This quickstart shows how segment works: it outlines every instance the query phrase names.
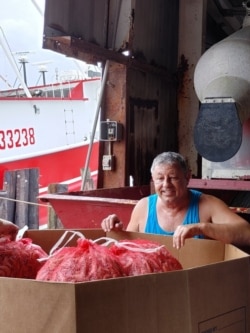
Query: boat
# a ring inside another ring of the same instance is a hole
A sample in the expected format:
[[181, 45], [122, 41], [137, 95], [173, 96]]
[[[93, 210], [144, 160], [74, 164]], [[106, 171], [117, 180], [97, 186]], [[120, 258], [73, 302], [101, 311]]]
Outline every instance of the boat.
[[[88, 165], [94, 185], [97, 181], [99, 143], [98, 130], [92, 139], [96, 108], [100, 87], [100, 77], [90, 79], [70, 81], [29, 88], [32, 97], [27, 97], [22, 89], [0, 91], [0, 116], [1, 120], [0, 127], [0, 183], [3, 189], [4, 175], [6, 171], [35, 168], [39, 168], [39, 195], [47, 193], [49, 184], [56, 183], [67, 183], [69, 191], [82, 189], [82, 176], [81, 172], [86, 166], [86, 159], [91, 146], [91, 154]], [[40, 224], [46, 223], [46, 210], [40, 218]]]
[[[87, 167], [95, 185], [97, 181], [99, 143], [97, 122], [99, 121], [98, 110], [101, 81], [101, 75], [81, 78], [75, 75], [58, 76], [55, 82], [46, 84], [45, 79], [42, 85], [28, 87], [20, 72], [16, 72], [21, 82], [18, 87], [0, 91], [0, 189], [4, 187], [4, 175], [6, 171], [35, 168], [39, 168], [39, 195], [46, 193], [50, 184], [60, 183], [67, 184], [70, 191], [82, 189], [83, 176], [82, 172]], [[89, 160], [86, 166], [86, 159]]]
[[[23, 89], [19, 89], [0, 92], [0, 102], [1, 106], [0, 111], [1, 122], [0, 129], [0, 182], [2, 185], [4, 171], [15, 169], [40, 167], [40, 178], [39, 182], [41, 189], [51, 183], [58, 183], [72, 180], [72, 185], [80, 182], [80, 169], [84, 167], [94, 121], [96, 107], [100, 85], [100, 77], [95, 79], [79, 80], [68, 82], [64, 82], [43, 86], [33, 87], [28, 90], [33, 94], [31, 98], [25, 96]], [[98, 168], [98, 138], [95, 138], [93, 145], [93, 157], [90, 163], [90, 168], [94, 173]]]

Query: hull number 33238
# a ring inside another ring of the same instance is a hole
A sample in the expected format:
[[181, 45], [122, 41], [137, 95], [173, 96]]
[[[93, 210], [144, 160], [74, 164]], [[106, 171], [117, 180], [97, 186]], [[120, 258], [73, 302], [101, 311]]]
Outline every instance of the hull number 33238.
[[35, 133], [34, 128], [31, 127], [29, 128], [14, 129], [0, 130], [0, 150], [11, 149], [13, 148], [17, 148], [30, 145], [34, 145], [35, 143]]

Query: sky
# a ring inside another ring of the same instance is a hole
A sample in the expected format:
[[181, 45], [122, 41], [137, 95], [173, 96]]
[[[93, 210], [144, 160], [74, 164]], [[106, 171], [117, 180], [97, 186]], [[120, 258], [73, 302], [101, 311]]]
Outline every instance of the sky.
[[[42, 84], [42, 77], [39, 70], [42, 66], [46, 66], [46, 82], [48, 83], [56, 80], [56, 73], [67, 73], [71, 70], [79, 71], [79, 62], [86, 71], [86, 64], [80, 62], [73, 59], [67, 58], [63, 55], [42, 48], [43, 30], [43, 16], [45, 0], [7, 0], [1, 8], [0, 15], [0, 90], [7, 89], [11, 87], [18, 87], [20, 83], [16, 74], [9, 64], [8, 57], [4, 54], [4, 49], [8, 48], [13, 56], [21, 73], [23, 73], [19, 58], [25, 56], [28, 62], [26, 68], [27, 83], [29, 86], [37, 84]], [[4, 48], [1, 44], [4, 43]]]

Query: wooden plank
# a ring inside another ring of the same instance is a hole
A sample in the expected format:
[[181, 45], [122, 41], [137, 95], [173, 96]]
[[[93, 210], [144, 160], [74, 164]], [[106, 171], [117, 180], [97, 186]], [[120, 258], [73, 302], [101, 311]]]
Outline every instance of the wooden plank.
[[4, 198], [7, 198], [7, 192], [2, 190], [0, 190], [0, 218], [3, 219], [7, 220], [7, 215], [8, 217], [7, 212], [8, 214], [7, 209], [7, 200]]
[[240, 191], [249, 191], [250, 189], [250, 182], [248, 181], [241, 180], [225, 179], [201, 179], [192, 178], [189, 182], [189, 188], [208, 189], [231, 190]]
[[[16, 171], [14, 170], [10, 171], [5, 171], [4, 174], [4, 192], [5, 190], [7, 194], [7, 198], [14, 200], [15, 200], [16, 194]], [[15, 213], [16, 205], [15, 201], [8, 200], [7, 203], [7, 214], [6, 219], [12, 222], [15, 222]]]
[[29, 169], [22, 169], [16, 171], [16, 200], [15, 223], [17, 225], [21, 228], [28, 224], [28, 205], [27, 203], [29, 199]]
[[31, 168], [33, 169], [29, 169], [29, 202], [34, 204], [35, 205], [31, 204], [28, 206], [28, 225], [29, 229], [39, 229], [39, 213], [38, 198], [37, 200], [39, 193], [39, 169], [37, 168]]
[[[49, 229], [54, 229], [63, 228], [63, 225], [61, 221], [58, 217], [55, 211], [52, 207], [49, 207], [49, 211], [48, 226]], [[68, 185], [62, 184], [53, 183], [48, 186], [48, 193], [52, 194], [59, 193], [67, 192], [68, 190]]]

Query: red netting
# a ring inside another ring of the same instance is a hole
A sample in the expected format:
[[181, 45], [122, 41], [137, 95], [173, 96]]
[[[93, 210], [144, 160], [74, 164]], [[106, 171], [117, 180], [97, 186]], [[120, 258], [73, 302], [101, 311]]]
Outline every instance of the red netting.
[[24, 238], [16, 241], [12, 241], [8, 239], [1, 240], [0, 245], [0, 276], [4, 277], [25, 278], [34, 279], [39, 269], [42, 267], [43, 263], [39, 262], [38, 259], [42, 258], [47, 257], [47, 255], [40, 246], [33, 244], [31, 239], [28, 238]]
[[[66, 235], [66, 232], [51, 250], [52, 254], [47, 260], [43, 267], [38, 272], [36, 279], [43, 281], [70, 282], [80, 282], [128, 276], [140, 275], [144, 274], [165, 272], [182, 269], [180, 262], [169, 252], [165, 246], [155, 242], [143, 239], [115, 241], [117, 240], [104, 237], [94, 241], [83, 238], [78, 239], [77, 246], [71, 247], [63, 247], [55, 251], [61, 244]], [[105, 240], [105, 244], [99, 245], [98, 242]]]
[[130, 276], [139, 275], [150, 273], [156, 273], [165, 272], [182, 269], [182, 266], [178, 260], [168, 251], [166, 247], [154, 242], [148, 240], [142, 239], [138, 239], [134, 240], [123, 240], [111, 246], [110, 250], [118, 257], [122, 267], [126, 275]]
[[76, 247], [65, 247], [56, 251], [47, 261], [37, 274], [37, 280], [47, 281], [68, 282], [82, 282], [87, 281], [120, 277], [124, 274], [115, 255], [111, 253], [107, 247], [97, 244], [90, 240], [84, 239], [78, 239]]

